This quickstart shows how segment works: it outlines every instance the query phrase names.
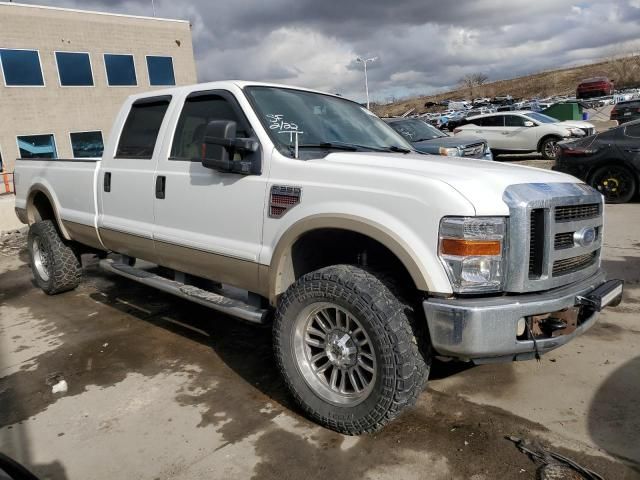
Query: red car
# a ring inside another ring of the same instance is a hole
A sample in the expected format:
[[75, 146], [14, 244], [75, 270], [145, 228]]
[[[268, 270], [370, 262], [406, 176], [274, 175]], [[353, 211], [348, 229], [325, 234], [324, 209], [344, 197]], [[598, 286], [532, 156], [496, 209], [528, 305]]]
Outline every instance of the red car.
[[585, 79], [578, 85], [576, 93], [576, 98], [586, 98], [610, 95], [614, 94], [614, 84], [606, 77], [594, 77], [596, 78]]

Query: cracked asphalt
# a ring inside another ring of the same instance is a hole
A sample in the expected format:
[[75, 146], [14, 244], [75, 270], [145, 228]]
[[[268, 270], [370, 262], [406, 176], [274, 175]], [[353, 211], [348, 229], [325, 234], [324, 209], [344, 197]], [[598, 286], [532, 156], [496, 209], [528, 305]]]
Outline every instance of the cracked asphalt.
[[[324, 429], [300, 417], [274, 367], [269, 328], [256, 327], [106, 273], [88, 259], [83, 283], [76, 291], [49, 297], [33, 286], [23, 235], [0, 236], [0, 451], [20, 461], [43, 479], [318, 479], [337, 478], [395, 479], [536, 479], [536, 465], [503, 437], [514, 435], [559, 452], [611, 480], [640, 479], [640, 204], [607, 206], [604, 266], [610, 277], [626, 279], [625, 302], [604, 312], [596, 327], [572, 343], [543, 357], [541, 362], [472, 366], [456, 363], [435, 363], [429, 385], [415, 406], [378, 434], [349, 438]], [[63, 378], [68, 384], [67, 392], [52, 394], [52, 386]]]

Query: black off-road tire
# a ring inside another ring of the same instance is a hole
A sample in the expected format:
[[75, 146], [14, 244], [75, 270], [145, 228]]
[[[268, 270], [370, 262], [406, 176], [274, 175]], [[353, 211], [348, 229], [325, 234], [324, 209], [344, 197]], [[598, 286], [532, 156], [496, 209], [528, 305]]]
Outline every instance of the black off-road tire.
[[[81, 263], [79, 257], [70, 245], [62, 240], [53, 222], [49, 220], [45, 220], [31, 224], [28, 234], [28, 247], [31, 263], [31, 268], [37, 285], [47, 294], [52, 295], [75, 289], [80, 283], [82, 276]], [[46, 267], [42, 268], [42, 257], [46, 259]]]
[[[424, 317], [416, 314], [413, 302], [402, 300], [398, 286], [394, 285], [393, 278], [354, 265], [337, 265], [320, 269], [304, 276], [292, 285], [281, 297], [273, 324], [274, 351], [278, 367], [288, 388], [296, 402], [311, 419], [324, 426], [343, 434], [352, 435], [375, 432], [398, 416], [402, 410], [414, 404], [427, 383], [432, 357]], [[334, 304], [351, 312], [358, 320], [369, 336], [377, 358], [376, 377], [371, 390], [367, 397], [356, 405], [336, 405], [325, 400], [314, 391], [301, 372], [293, 345], [296, 320], [310, 305], [324, 303]]]

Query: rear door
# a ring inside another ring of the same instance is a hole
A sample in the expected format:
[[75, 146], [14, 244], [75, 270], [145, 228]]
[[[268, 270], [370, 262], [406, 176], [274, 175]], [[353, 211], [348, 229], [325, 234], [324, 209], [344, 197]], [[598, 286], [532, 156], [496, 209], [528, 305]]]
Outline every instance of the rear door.
[[486, 139], [491, 149], [503, 149], [501, 132], [504, 126], [504, 115], [493, 115], [474, 120], [473, 123], [477, 124], [477, 128], [470, 128], [470, 132], [480, 136], [485, 139]]
[[153, 246], [154, 204], [154, 177], [157, 164], [156, 141], [161, 138], [167, 112], [171, 99], [169, 95], [141, 99], [131, 103], [129, 109], [124, 108], [115, 124], [124, 126], [113, 144], [107, 144], [97, 182], [99, 208], [98, 227], [104, 245], [113, 251], [155, 262], [155, 254]]

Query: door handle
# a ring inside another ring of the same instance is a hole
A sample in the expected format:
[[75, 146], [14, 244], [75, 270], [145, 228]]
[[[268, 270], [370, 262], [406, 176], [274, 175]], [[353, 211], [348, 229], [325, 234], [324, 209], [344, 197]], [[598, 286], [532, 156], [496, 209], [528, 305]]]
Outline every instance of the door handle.
[[166, 181], [166, 176], [157, 176], [156, 178], [155, 191], [155, 195], [157, 199], [164, 199], [165, 197]]
[[105, 172], [103, 182], [103, 188], [105, 192], [110, 192], [111, 190], [111, 172]]
[[509, 135], [510, 132], [506, 132], [504, 131], [500, 133], [503, 135]]

